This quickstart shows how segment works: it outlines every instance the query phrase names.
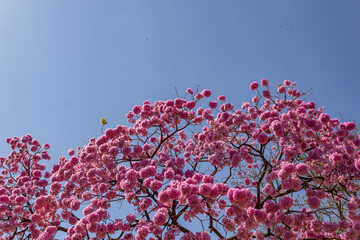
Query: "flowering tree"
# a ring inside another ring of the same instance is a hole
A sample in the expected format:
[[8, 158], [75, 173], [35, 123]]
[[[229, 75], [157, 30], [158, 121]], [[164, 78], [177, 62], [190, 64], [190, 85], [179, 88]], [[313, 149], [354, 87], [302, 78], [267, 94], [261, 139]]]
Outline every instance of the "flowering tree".
[[0, 233], [1, 239], [53, 239], [59, 231], [67, 235], [66, 239], [211, 239], [360, 239], [359, 189], [360, 167], [360, 140], [354, 133], [356, 126], [354, 122], [343, 122], [331, 117], [313, 103], [302, 100], [303, 94], [295, 89], [295, 84], [287, 80], [277, 88], [277, 92], [270, 93], [267, 78], [260, 82], [265, 89], [262, 93], [257, 82], [251, 83], [250, 89], [257, 92], [251, 102], [244, 102], [241, 109], [236, 109], [221, 96], [215, 101], [210, 101], [207, 108], [199, 107], [201, 99], [211, 95], [210, 89], [195, 93], [188, 88], [188, 100], [180, 99], [153, 102], [145, 101], [142, 106], [137, 105], [126, 115], [131, 126], [118, 126], [114, 129], [107, 129], [104, 134], [96, 139], [92, 138], [86, 146], [68, 152], [69, 157], [60, 157], [59, 162], [47, 173], [41, 160], [49, 160], [49, 144], [42, 145], [29, 135], [6, 139], [13, 151], [6, 157], [0, 158]]

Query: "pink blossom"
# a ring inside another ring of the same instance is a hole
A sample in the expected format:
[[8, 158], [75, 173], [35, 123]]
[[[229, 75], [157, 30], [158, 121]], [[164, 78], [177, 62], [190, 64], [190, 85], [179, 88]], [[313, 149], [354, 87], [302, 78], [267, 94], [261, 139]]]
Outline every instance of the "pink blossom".
[[293, 205], [293, 199], [289, 196], [285, 196], [281, 198], [279, 204], [282, 209], [288, 209], [292, 207]]
[[213, 101], [210, 101], [209, 103], [209, 107], [213, 109], [215, 109], [217, 106], [217, 102]]
[[334, 153], [330, 155], [329, 159], [333, 161], [334, 162], [340, 162], [344, 159], [343, 158], [342, 154], [336, 153]]
[[75, 217], [72, 216], [68, 219], [69, 223], [69, 224], [74, 225], [76, 224], [77, 220]]
[[200, 200], [198, 196], [194, 194], [193, 194], [187, 197], [187, 203], [188, 203], [190, 207], [194, 207], [198, 205], [200, 202]]
[[338, 228], [338, 224], [333, 222], [326, 222], [323, 224], [325, 232], [330, 233], [334, 233], [336, 232]]
[[70, 207], [71, 205], [71, 209], [75, 211], [79, 209], [80, 207], [80, 201], [76, 199], [73, 199], [71, 202]]
[[160, 226], [164, 224], [165, 224], [165, 223], [167, 219], [167, 217], [165, 213], [161, 212], [157, 212], [153, 217], [153, 220], [155, 224]]
[[75, 154], [75, 150], [71, 148], [68, 150], [68, 155], [71, 156]]
[[210, 97], [211, 93], [212, 92], [208, 89], [204, 89], [202, 92], [202, 96], [203, 95], [206, 97]]
[[56, 233], [57, 229], [57, 227], [55, 226], [48, 226], [47, 228], [46, 226], [45, 232], [51, 235], [54, 235]]
[[160, 202], [164, 204], [167, 204], [170, 199], [168, 192], [166, 190], [162, 190], [159, 194], [158, 197]]
[[317, 220], [314, 220], [312, 221], [310, 226], [311, 226], [312, 231], [316, 233], [320, 233], [322, 231], [323, 223], [320, 221], [316, 219]]
[[50, 160], [50, 155], [45, 151], [44, 150], [41, 154], [42, 159], [46, 160]]
[[141, 227], [137, 230], [137, 234], [138, 233], [140, 237], [144, 238], [147, 237], [148, 233], [149, 233], [149, 231], [147, 227]]
[[290, 86], [291, 82], [292, 81], [286, 80], [284, 80], [283, 83], [285, 86]]
[[164, 174], [164, 177], [167, 179], [173, 179], [173, 178], [175, 174], [175, 172], [171, 169], [167, 170]]
[[268, 137], [265, 133], [261, 133], [258, 137], [257, 139], [260, 144], [263, 144], [267, 143], [268, 139]]
[[326, 124], [325, 123], [329, 122], [330, 118], [328, 114], [324, 113], [322, 113], [319, 115], [319, 119], [322, 123]]
[[269, 90], [264, 90], [263, 92], [263, 96], [266, 98], [270, 99], [271, 98], [271, 94]]
[[253, 82], [250, 84], [250, 88], [252, 91], [257, 89], [258, 87], [258, 83], [257, 82]]
[[282, 94], [286, 92], [286, 87], [284, 86], [279, 86], [278, 89], [278, 93]]
[[306, 164], [300, 163], [296, 165], [296, 172], [300, 175], [306, 175], [308, 172], [309, 168]]
[[[312, 102], [303, 97], [301, 92], [294, 88], [295, 84], [287, 80], [274, 91], [270, 91], [267, 80], [262, 80], [261, 85], [265, 86], [265, 100], [258, 92], [238, 109], [232, 103], [222, 103], [217, 111], [217, 101], [212, 101], [206, 109], [197, 106], [202, 98], [211, 96], [211, 91], [206, 89], [193, 96], [185, 95], [186, 99], [177, 98], [172, 100], [151, 102], [147, 100], [133, 108], [127, 115], [128, 125], [107, 129], [102, 136], [90, 139], [87, 145], [69, 150], [68, 157], [62, 155], [48, 172], [43, 160], [49, 160], [48, 144], [43, 145], [29, 135], [5, 139], [12, 151], [5, 157], [0, 157], [0, 220], [0, 233], [4, 239], [24, 237], [35, 239], [52, 239], [59, 229], [66, 232], [65, 240], [90, 238], [99, 239], [120, 237], [125, 240], [156, 239], [210, 239], [210, 231], [216, 237], [234, 236], [239, 239], [276, 239], [323, 239], [327, 238], [356, 239], [360, 232], [360, 203], [358, 182], [360, 169], [360, 137], [355, 135], [356, 124], [352, 122], [342, 122], [338, 119], [332, 119]], [[337, 209], [327, 217], [322, 216], [327, 202], [331, 205], [343, 205], [346, 220], [341, 220]], [[117, 219], [116, 213], [109, 210], [116, 205], [126, 207], [127, 219]], [[181, 226], [198, 225], [203, 221], [203, 232], [185, 233]], [[259, 83], [251, 83], [250, 90], [258, 89]], [[209, 219], [213, 221], [213, 229], [209, 229]], [[218, 101], [225, 101], [225, 96], [220, 96]], [[322, 199], [325, 205], [320, 209]]]
[[162, 183], [160, 181], [156, 180], [155, 180], [151, 182], [150, 187], [153, 191], [157, 191], [162, 187]]
[[204, 184], [200, 184], [199, 189], [199, 193], [204, 196], [207, 197], [210, 195], [211, 191], [212, 188], [210, 183], [202, 183]]
[[187, 101], [186, 106], [187, 108], [192, 109], [196, 106], [196, 102], [192, 100], [188, 102]]
[[217, 99], [219, 101], [225, 101], [225, 97], [226, 98], [224, 95], [220, 95]]
[[204, 175], [203, 177], [203, 181], [204, 183], [208, 183], [212, 184], [214, 181], [213, 177], [209, 175]]
[[320, 201], [317, 197], [308, 197], [307, 202], [310, 208], [315, 209], [317, 209], [320, 205], [321, 202]]
[[255, 220], [259, 222], [265, 222], [266, 218], [267, 218], [267, 214], [265, 210], [261, 210], [255, 209], [254, 214]]
[[203, 231], [204, 232], [197, 232], [194, 239], [197, 240], [209, 240], [211, 239], [209, 234], [207, 232]]
[[136, 221], [136, 216], [133, 214], [128, 214], [126, 217], [126, 219], [130, 224]]
[[261, 80], [261, 85], [264, 86], [268, 86], [269, 82], [269, 80], [265, 78]]

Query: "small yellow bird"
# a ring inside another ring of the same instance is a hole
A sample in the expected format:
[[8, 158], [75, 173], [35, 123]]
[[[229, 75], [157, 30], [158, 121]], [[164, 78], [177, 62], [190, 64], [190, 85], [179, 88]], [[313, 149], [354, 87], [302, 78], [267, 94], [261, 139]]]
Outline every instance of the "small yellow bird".
[[100, 122], [103, 126], [107, 124], [107, 122], [105, 118], [103, 116], [100, 120]]

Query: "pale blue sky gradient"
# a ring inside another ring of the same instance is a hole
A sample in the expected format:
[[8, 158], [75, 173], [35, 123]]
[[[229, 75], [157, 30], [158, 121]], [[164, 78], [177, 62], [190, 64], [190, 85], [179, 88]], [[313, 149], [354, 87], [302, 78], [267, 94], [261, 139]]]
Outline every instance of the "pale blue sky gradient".
[[66, 154], [68, 149], [83, 145], [92, 137], [100, 136], [100, 117], [106, 117], [109, 128], [121, 124], [127, 124], [125, 114], [136, 104], [140, 104], [145, 100], [164, 100], [176, 97], [174, 86], [182, 93], [189, 87], [193, 88], [197, 85], [212, 89], [214, 98], [222, 94], [226, 95], [228, 100], [238, 106], [252, 96], [248, 86], [251, 82], [266, 78], [270, 79], [272, 88], [286, 79], [298, 82], [298, 88], [302, 90], [314, 89], [311, 98], [319, 107], [324, 105], [332, 117], [339, 117], [340, 112], [346, 120], [360, 120], [360, 113], [358, 109], [360, 82], [360, 1], [254, 1], [99, 1], [88, 0], [68, 1], [4, 1], [0, 1], [0, 155], [5, 156], [11, 151], [5, 142], [6, 137], [20, 136], [29, 133], [42, 143], [50, 143], [51, 164], [55, 163], [59, 156]]

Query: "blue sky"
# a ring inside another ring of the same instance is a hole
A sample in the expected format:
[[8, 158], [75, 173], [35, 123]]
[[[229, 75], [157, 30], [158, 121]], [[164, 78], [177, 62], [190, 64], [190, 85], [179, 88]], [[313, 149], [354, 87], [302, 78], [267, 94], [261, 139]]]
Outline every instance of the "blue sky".
[[90, 0], [66, 1], [40, 1], [0, 1], [0, 110], [0, 156], [6, 156], [10, 149], [5, 142], [6, 137], [20, 136], [29, 133], [42, 143], [49, 142], [51, 147], [52, 164], [71, 147], [83, 146], [89, 138], [101, 135], [100, 117], [106, 117], [109, 128], [121, 124], [127, 124], [125, 115], [133, 106], [147, 100], [164, 100], [176, 97], [174, 86], [182, 93], [189, 87], [211, 88], [215, 97], [222, 94], [227, 95], [227, 100], [239, 106], [251, 96], [249, 84], [262, 78], [269, 78], [273, 88], [285, 79], [298, 82], [298, 88], [302, 90], [314, 89], [311, 98], [319, 107], [324, 106], [331, 117], [339, 117], [341, 112], [345, 120], [359, 121], [360, 115], [357, 105], [360, 101], [359, 91], [360, 87], [360, 1], [339, 1], [139, 1], [94, 1]]

